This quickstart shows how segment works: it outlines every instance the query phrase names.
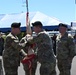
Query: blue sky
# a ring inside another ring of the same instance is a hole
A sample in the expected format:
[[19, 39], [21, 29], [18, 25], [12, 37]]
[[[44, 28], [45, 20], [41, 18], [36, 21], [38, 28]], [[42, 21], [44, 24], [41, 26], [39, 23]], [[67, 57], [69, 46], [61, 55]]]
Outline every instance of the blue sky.
[[[75, 0], [28, 0], [28, 4], [29, 12], [34, 12], [38, 11], [45, 14], [46, 15], [51, 16], [49, 17], [54, 17], [60, 20], [65, 23], [69, 24], [72, 22], [70, 21], [75, 21], [76, 19], [76, 7]], [[26, 0], [0, 0], [0, 14], [4, 14], [17, 13], [26, 12], [26, 2], [25, 4]]]

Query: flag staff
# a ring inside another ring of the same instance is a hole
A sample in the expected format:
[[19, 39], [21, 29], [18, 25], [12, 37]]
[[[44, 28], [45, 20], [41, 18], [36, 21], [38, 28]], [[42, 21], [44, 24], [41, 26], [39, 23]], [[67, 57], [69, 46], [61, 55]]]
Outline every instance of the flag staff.
[[32, 32], [30, 24], [29, 13], [28, 4], [28, 0], [26, 0], [26, 10], [27, 8], [26, 17], [26, 33], [32, 35]]
[[[26, 17], [26, 34], [28, 34], [32, 36], [32, 32], [30, 24], [29, 13], [28, 4], [28, 0], [26, 0], [26, 10], [27, 8]], [[32, 75], [31, 70], [32, 72], [32, 68], [30, 68], [29, 71], [30, 75]], [[32, 63], [33, 62], [29, 61], [30, 62], [29, 66], [33, 65], [32, 64]], [[27, 35], [27, 37], [26, 40], [28, 37]], [[29, 50], [28, 49], [28, 51], [29, 51]]]

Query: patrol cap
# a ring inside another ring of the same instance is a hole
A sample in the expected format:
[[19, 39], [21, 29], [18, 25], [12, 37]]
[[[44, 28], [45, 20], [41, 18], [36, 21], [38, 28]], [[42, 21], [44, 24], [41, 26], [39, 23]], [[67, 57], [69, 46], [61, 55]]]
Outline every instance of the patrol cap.
[[11, 24], [11, 27], [15, 28], [19, 28], [21, 24], [22, 23], [20, 23], [15, 22]]
[[42, 27], [43, 26], [41, 22], [39, 21], [35, 21], [37, 22], [32, 23], [32, 26], [38, 26]]
[[67, 28], [67, 25], [62, 23], [61, 24], [60, 22], [59, 27], [62, 26], [66, 28]]

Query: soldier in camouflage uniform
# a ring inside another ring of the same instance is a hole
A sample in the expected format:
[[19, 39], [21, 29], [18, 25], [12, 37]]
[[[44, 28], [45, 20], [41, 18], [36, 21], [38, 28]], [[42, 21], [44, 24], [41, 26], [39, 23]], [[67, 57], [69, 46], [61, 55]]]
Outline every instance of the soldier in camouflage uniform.
[[[6, 36], [5, 45], [3, 53], [3, 62], [5, 73], [5, 75], [18, 75], [17, 70], [18, 72], [18, 67], [20, 64], [20, 57], [19, 53], [23, 51], [22, 48], [22, 46], [25, 46], [25, 43], [21, 44], [21, 42], [20, 44], [17, 36], [20, 32], [20, 27], [21, 23], [12, 23], [11, 28], [11, 32]], [[26, 55], [26, 53], [23, 54]]]
[[0, 75], [3, 75], [3, 67], [2, 60], [2, 56], [0, 56]]
[[67, 25], [65, 24], [60, 23], [59, 26], [59, 32], [60, 32], [56, 39], [56, 43], [57, 55], [57, 62], [58, 68], [60, 72], [60, 74], [58, 75], [71, 75], [71, 73], [70, 73], [72, 61], [75, 54], [75, 45], [73, 41], [73, 37], [69, 34], [66, 32], [67, 28]]
[[0, 31], [0, 75], [3, 75], [3, 71], [2, 64], [2, 53], [4, 49], [4, 38], [2, 37], [2, 33]]
[[56, 75], [55, 67], [56, 65], [56, 59], [54, 55], [52, 45], [52, 41], [48, 35], [43, 29], [42, 27], [43, 27], [42, 23], [39, 21], [35, 21], [37, 22], [32, 23], [34, 32], [36, 32], [37, 36], [35, 38], [34, 37], [32, 41], [27, 41], [30, 43], [34, 42], [35, 43], [37, 44], [37, 59], [41, 65], [40, 68], [40, 75]]

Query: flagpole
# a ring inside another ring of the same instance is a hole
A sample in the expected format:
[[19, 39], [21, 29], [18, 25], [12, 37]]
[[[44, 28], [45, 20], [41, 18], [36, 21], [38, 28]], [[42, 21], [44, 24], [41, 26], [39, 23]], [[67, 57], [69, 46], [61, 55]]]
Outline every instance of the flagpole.
[[26, 17], [26, 26], [28, 23], [28, 19], [29, 15], [28, 4], [28, 0], [26, 0], [26, 10], [27, 8]]
[[28, 34], [32, 35], [32, 32], [30, 24], [29, 13], [28, 4], [28, 0], [26, 0], [26, 7], [27, 11], [26, 16], [26, 34]]
[[28, 7], [28, 0], [26, 0], [26, 4], [27, 12], [29, 12]]
[[[30, 24], [29, 15], [28, 2], [28, 0], [26, 0], [26, 10], [27, 8], [26, 17], [26, 34], [28, 34], [32, 35], [32, 32]], [[29, 70], [30, 75], [32, 75], [32, 71], [31, 73], [32, 69], [31, 67]], [[28, 38], [27, 36], [26, 40]], [[32, 65], [32, 63], [29, 64]]]

